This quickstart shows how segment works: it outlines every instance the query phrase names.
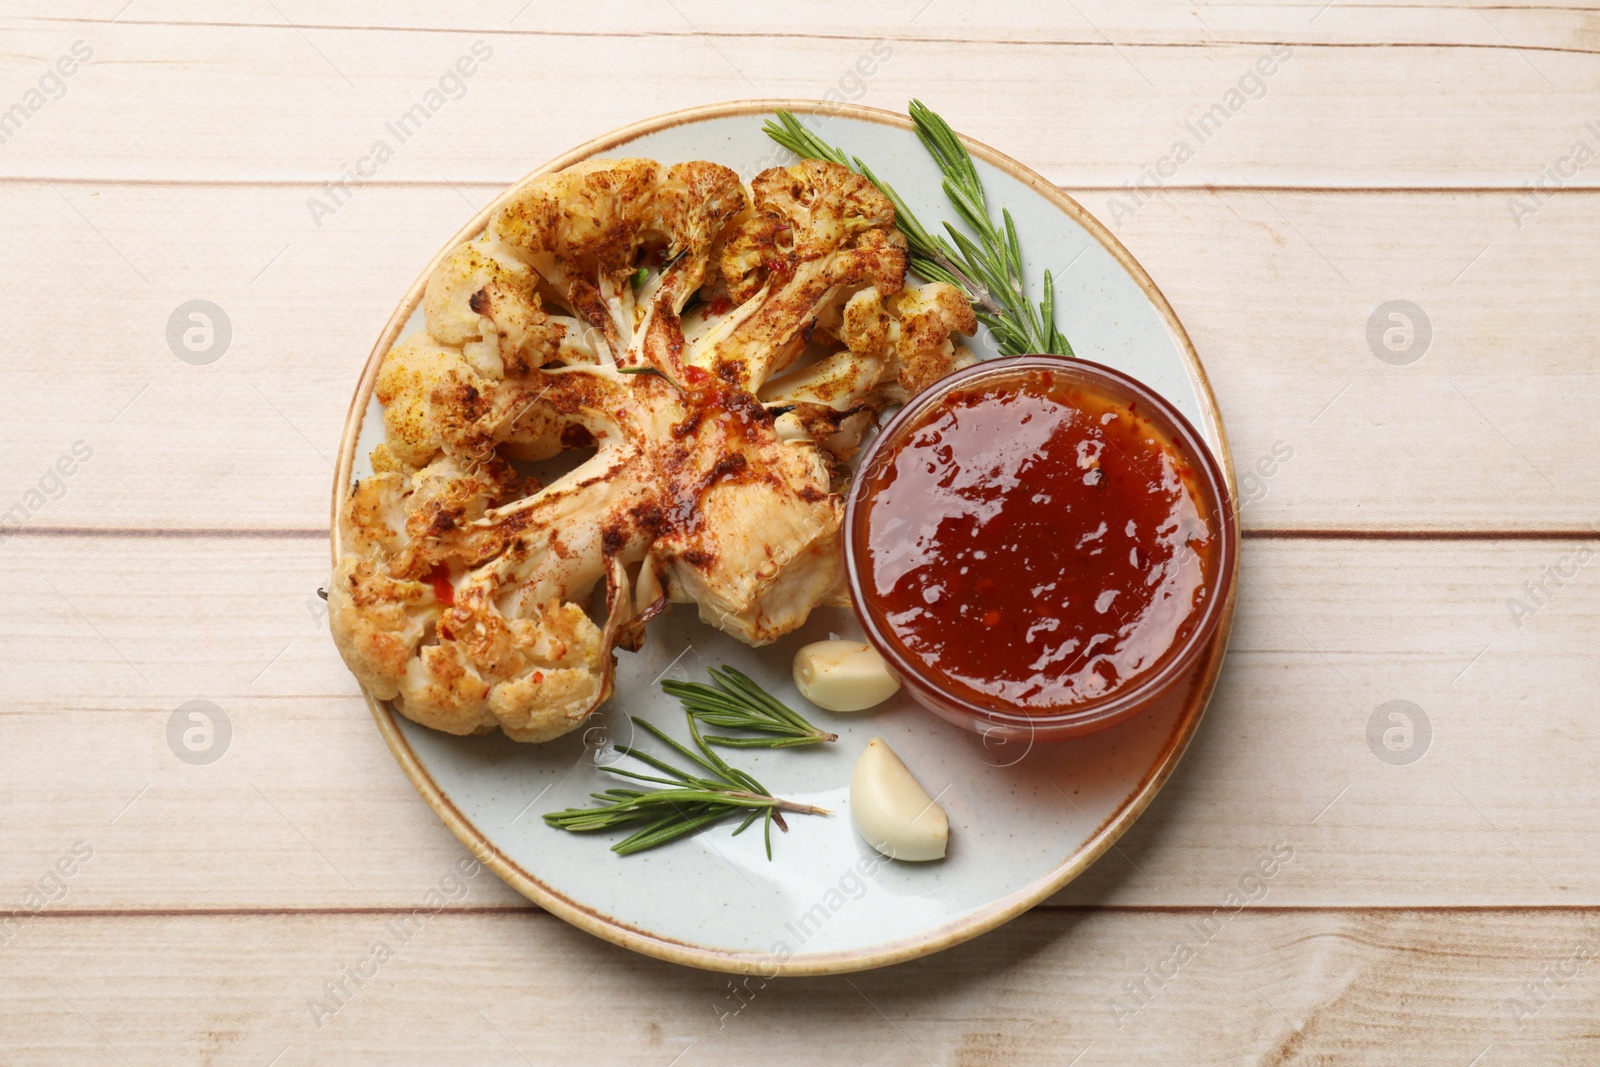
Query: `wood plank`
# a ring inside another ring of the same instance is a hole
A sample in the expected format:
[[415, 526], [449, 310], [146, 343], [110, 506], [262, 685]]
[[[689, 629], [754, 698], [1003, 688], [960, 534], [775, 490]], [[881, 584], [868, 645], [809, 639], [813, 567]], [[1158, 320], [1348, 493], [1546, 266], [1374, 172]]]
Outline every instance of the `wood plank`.
[[245, 2], [211, 4], [203, 14], [181, 0], [142, 0], [138, 9], [111, 16], [92, 8], [25, 0], [13, 6], [12, 15], [46, 27], [54, 25], [155, 24], [185, 28], [220, 25], [376, 32], [396, 30], [590, 38], [630, 36], [731, 37], [758, 35], [788, 38], [946, 40], [976, 43], [1203, 45], [1218, 41], [1462, 45], [1540, 49], [1579, 47], [1590, 40], [1587, 16], [1594, 4], [1550, 4], [1527, 0], [1484, 7], [1459, 0], [1327, 6], [1324, 0], [1195, 6], [1179, 3], [1122, 4], [1093, 0], [1069, 6], [1037, 1], [996, 4], [978, 21], [959, 6], [904, 0], [861, 8], [842, 0], [820, 0], [801, 15], [783, 8], [754, 5], [729, 9], [707, 0], [685, 0], [673, 7], [554, 0], [511, 13], [464, 8], [443, 10], [423, 0], [383, 3], [373, 0], [344, 4], [336, 12], [305, 4], [281, 3], [282, 16]]
[[[1070, 904], [1215, 906], [1267, 845], [1286, 840], [1297, 858], [1272, 885], [1273, 905], [1600, 905], [1600, 851], [1593, 847], [1600, 774], [1593, 761], [1569, 756], [1595, 743], [1592, 702], [1600, 671], [1588, 648], [1600, 611], [1592, 567], [1548, 589], [1547, 604], [1518, 623], [1505, 604], [1576, 546], [1543, 542], [1433, 543], [1250, 541], [1230, 658], [1206, 722], [1175, 778], [1115, 851], [1057, 899]], [[63, 907], [76, 909], [367, 907], [404, 905], [463, 851], [431, 815], [384, 749], [312, 606], [328, 567], [324, 545], [315, 541], [50, 539], [12, 539], [0, 593], [10, 609], [0, 624], [0, 717], [7, 743], [0, 750], [0, 881], [25, 885], [78, 839], [97, 851]], [[231, 721], [231, 748], [213, 765], [193, 766], [176, 759], [165, 734], [172, 712], [191, 699], [214, 701]], [[1368, 719], [1392, 699], [1416, 703], [1431, 721], [1431, 747], [1410, 766], [1383, 762], [1368, 745]], [[506, 906], [520, 899], [496, 883], [473, 902]]]
[[[965, 133], [1002, 147], [1055, 181], [1072, 186], [1118, 187], [1169, 154], [1189, 122], [1226, 98], [1280, 39], [1291, 42], [1292, 55], [1228, 114], [1228, 122], [1171, 181], [1181, 184], [1518, 188], [1566, 156], [1595, 113], [1591, 75], [1596, 39], [1591, 21], [1571, 11], [1391, 10], [1365, 31], [1369, 13], [1298, 7], [1267, 22], [1255, 40], [1235, 40], [1249, 13], [1218, 23], [1185, 7], [1135, 17], [1121, 44], [1099, 25], [1123, 6], [1028, 5], [1009, 17], [995, 42], [965, 40], [975, 29], [958, 8], [929, 10], [931, 36], [907, 39], [895, 30], [909, 3], [859, 35], [789, 36], [759, 15], [715, 38], [698, 31], [722, 24], [727, 13], [705, 6], [685, 15], [663, 9], [642, 25], [631, 7], [617, 6], [598, 19], [576, 4], [550, 22], [587, 36], [295, 26], [253, 7], [247, 21], [174, 28], [134, 9], [123, 22], [21, 22], [0, 47], [0, 64], [37, 75], [80, 38], [96, 55], [7, 142], [0, 175], [73, 179], [330, 181], [387, 134], [385, 125], [416, 103], [480, 38], [493, 55], [456, 93], [378, 172], [380, 181], [510, 181], [569, 147], [651, 113], [735, 98], [838, 95], [897, 110], [919, 94]], [[892, 57], [873, 68], [871, 48], [880, 33], [896, 37]], [[801, 32], [853, 24], [849, 14], [799, 22]], [[1563, 181], [1593, 188], [1599, 173], [1592, 166]], [[36, 75], [19, 74], [10, 93], [20, 98]]]
[[[1600, 284], [1592, 248], [1600, 236], [1596, 194], [1557, 196], [1517, 229], [1500, 194], [1319, 194], [1166, 190], [1128, 214], [1103, 195], [1084, 197], [1149, 269], [1186, 324], [1210, 373], [1230, 430], [1249, 529], [1525, 531], [1586, 529], [1594, 522], [1600, 471], [1586, 459], [1600, 447], [1600, 426], [1564, 414], [1600, 404], [1599, 315], [1590, 296]], [[0, 199], [13, 223], [0, 243], [0, 305], [11, 330], [0, 363], [8, 378], [0, 409], [10, 463], [0, 475], [0, 512], [22, 502], [34, 527], [325, 528], [331, 461], [360, 364], [401, 292], [491, 187], [365, 188], [319, 230], [308, 218], [305, 186], [48, 186], [16, 182], [0, 185]], [[199, 297], [220, 304], [232, 325], [231, 347], [207, 367], [180, 363], [167, 341], [168, 321], [180, 304]], [[1368, 344], [1368, 320], [1391, 299], [1415, 301], [1431, 321], [1431, 347], [1411, 366], [1385, 364]], [[77, 440], [94, 451], [57, 499], [25, 501]], [[46, 278], [65, 278], [102, 297], [57, 313]]]
[[221, 25], [382, 32], [393, 30], [600, 37], [689, 35], [728, 36], [763, 34], [793, 37], [842, 38], [889, 34], [984, 44], [1025, 38], [1037, 42], [1144, 44], [1204, 44], [1224, 34], [1261, 42], [1284, 40], [1326, 43], [1349, 41], [1396, 44], [1504, 43], [1494, 30], [1509, 31], [1515, 45], [1552, 48], [1561, 35], [1581, 32], [1594, 3], [1552, 4], [1529, 0], [1493, 4], [1491, 20], [1477, 14], [1481, 7], [1459, 0], [1365, 3], [1356, 8], [1326, 7], [1314, 0], [1275, 4], [1242, 2], [1196, 9], [1187, 4], [1166, 2], [1131, 5], [1095, 0], [1064, 7], [1037, 0], [997, 4], [980, 22], [956, 5], [925, 5], [919, 0], [902, 0], [859, 10], [843, 0], [820, 0], [802, 16], [778, 7], [721, 8], [708, 0], [685, 0], [675, 9], [614, 2], [585, 5], [574, 0], [555, 0], [511, 13], [468, 8], [443, 10], [422, 0], [387, 3], [364, 0], [330, 11], [309, 4], [281, 3], [284, 18], [241, 0], [211, 4], [202, 12], [179, 0], [141, 0], [139, 8], [112, 16], [90, 5], [53, 5], [41, 0], [18, 0], [10, 17], [42, 25], [159, 24], [187, 28]]
[[[201, 1063], [277, 1064], [346, 1063], [512, 1064], [602, 1062], [621, 1065], [817, 1064], [844, 1047], [861, 1063], [917, 1065], [1182, 1063], [1196, 1065], [1310, 1063], [1591, 1065], [1600, 1054], [1593, 1022], [1600, 912], [1278, 912], [1249, 908], [1221, 923], [1208, 943], [1192, 931], [1208, 913], [1034, 913], [988, 936], [930, 959], [864, 975], [764, 983], [695, 971], [626, 954], [545, 916], [448, 914], [415, 921], [408, 942], [393, 934], [390, 915], [35, 920], [8, 948], [0, 988], [0, 1052], [28, 1064]], [[1179, 943], [1194, 951], [1166, 980], [1143, 977], [1167, 965]], [[1151, 991], [1138, 1011], [1123, 984], [1138, 981]], [[335, 1002], [324, 989], [343, 978], [352, 995]], [[386, 963], [371, 963], [378, 941], [390, 950]], [[344, 973], [359, 966], [371, 976], [358, 984]]]

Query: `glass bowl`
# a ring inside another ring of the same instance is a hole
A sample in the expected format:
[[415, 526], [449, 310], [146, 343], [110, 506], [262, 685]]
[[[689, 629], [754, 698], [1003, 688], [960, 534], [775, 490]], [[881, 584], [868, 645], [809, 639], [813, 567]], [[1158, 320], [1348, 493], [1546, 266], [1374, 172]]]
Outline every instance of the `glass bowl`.
[[[990, 737], [1047, 741], [1082, 735], [1117, 724], [1157, 704], [1186, 682], [1192, 668], [1205, 657], [1229, 604], [1239, 549], [1237, 521], [1223, 469], [1199, 433], [1173, 405], [1133, 377], [1100, 364], [1075, 358], [1028, 355], [986, 361], [954, 373], [912, 399], [886, 425], [864, 453], [848, 497], [845, 520], [845, 564], [853, 605], [869, 643], [884, 657], [907, 691], [920, 703], [949, 722]], [[1211, 568], [1192, 628], [1151, 665], [1105, 693], [1079, 702], [1045, 709], [1025, 709], [973, 690], [962, 692], [903, 645], [886, 624], [865, 572], [871, 505], [881, 475], [923, 416], [955, 390], [992, 386], [1041, 372], [1123, 404], [1132, 402], [1192, 471], [1190, 487], [1212, 536]]]

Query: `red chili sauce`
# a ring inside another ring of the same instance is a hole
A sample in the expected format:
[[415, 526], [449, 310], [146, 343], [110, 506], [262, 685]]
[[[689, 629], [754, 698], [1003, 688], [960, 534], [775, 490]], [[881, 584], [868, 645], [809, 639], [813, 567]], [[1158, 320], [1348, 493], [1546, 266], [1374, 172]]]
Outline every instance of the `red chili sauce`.
[[1137, 401], [1120, 401], [1043, 371], [955, 391], [920, 417], [873, 479], [866, 525], [863, 580], [891, 637], [954, 690], [982, 706], [1000, 703], [1030, 714], [1047, 714], [1108, 695], [1150, 671], [1192, 631], [1215, 576], [1210, 516], [1185, 457], [1137, 411]]

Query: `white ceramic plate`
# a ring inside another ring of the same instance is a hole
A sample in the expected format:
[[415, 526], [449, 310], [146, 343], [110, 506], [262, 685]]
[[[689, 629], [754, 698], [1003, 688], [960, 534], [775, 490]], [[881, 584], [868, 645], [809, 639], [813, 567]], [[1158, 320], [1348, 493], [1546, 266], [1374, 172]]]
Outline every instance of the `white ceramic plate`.
[[[831, 635], [860, 635], [848, 610], [818, 609], [804, 629], [765, 649], [752, 649], [698, 622], [693, 606], [680, 606], [652, 623], [644, 651], [618, 654], [617, 695], [587, 728], [545, 745], [520, 745], [499, 735], [463, 739], [419, 727], [368, 698], [381, 732], [417, 789], [459, 838], [530, 899], [591, 933], [652, 956], [716, 970], [795, 974], [835, 973], [874, 967], [934, 952], [993, 928], [1055, 892], [1093, 862], [1149, 803], [1187, 746], [1213, 687], [1232, 620], [1229, 607], [1210, 654], [1196, 669], [1183, 699], [1095, 736], [1047, 745], [989, 745], [902, 698], [857, 716], [814, 711], [792, 689], [789, 661], [800, 644]], [[602, 771], [610, 744], [629, 742], [628, 715], [643, 717], [685, 739], [682, 709], [653, 684], [664, 677], [704, 680], [707, 665], [734, 665], [841, 737], [835, 745], [802, 750], [735, 752], [732, 759], [778, 794], [831, 809], [834, 818], [790, 817], [788, 834], [774, 834], [774, 859], [766, 860], [758, 825], [734, 839], [727, 824], [660, 849], [623, 859], [607, 849], [611, 837], [568, 834], [545, 826], [542, 813], [588, 802], [588, 793], [619, 782]], [[1043, 179], [985, 146], [969, 142], [993, 205], [1006, 205], [1016, 219], [1030, 278], [1054, 271], [1059, 322], [1078, 355], [1130, 372], [1176, 404], [1203, 433], [1234, 483], [1222, 424], [1198, 359], [1181, 325], [1153, 282], [1100, 224]], [[717, 161], [749, 177], [793, 158], [762, 135], [762, 121], [779, 105], [799, 114], [828, 141], [869, 162], [926, 223], [950, 216], [936, 169], [901, 115], [794, 100], [716, 105], [650, 120], [584, 145], [535, 173], [544, 173], [595, 155]], [[950, 815], [949, 857], [932, 865], [882, 862], [852, 829], [846, 789], [855, 758], [874, 735], [885, 738]], [[338, 514], [351, 479], [369, 473], [368, 452], [382, 437], [381, 414], [372, 392], [380, 359], [398, 338], [420, 328], [424, 272], [402, 303], [370, 356], [347, 423], [334, 494], [334, 556], [338, 559]], [[480, 232], [496, 201], [446, 247]], [[986, 336], [972, 346], [986, 356], [996, 352]]]

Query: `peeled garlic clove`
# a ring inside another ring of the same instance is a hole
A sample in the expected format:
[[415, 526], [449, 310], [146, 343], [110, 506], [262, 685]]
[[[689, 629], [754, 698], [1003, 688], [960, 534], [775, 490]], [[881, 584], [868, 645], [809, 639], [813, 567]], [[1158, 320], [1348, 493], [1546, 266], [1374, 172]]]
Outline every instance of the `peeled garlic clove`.
[[901, 685], [877, 651], [862, 642], [835, 639], [808, 644], [797, 652], [793, 664], [793, 679], [802, 696], [819, 707], [836, 712], [860, 711], [880, 703], [896, 693]]
[[893, 859], [912, 861], [925, 861], [945, 858], [950, 825], [946, 813], [933, 801], [907, 768], [882, 739], [873, 738], [857, 762], [851, 781], [849, 802], [853, 820], [858, 830], [874, 848]]

